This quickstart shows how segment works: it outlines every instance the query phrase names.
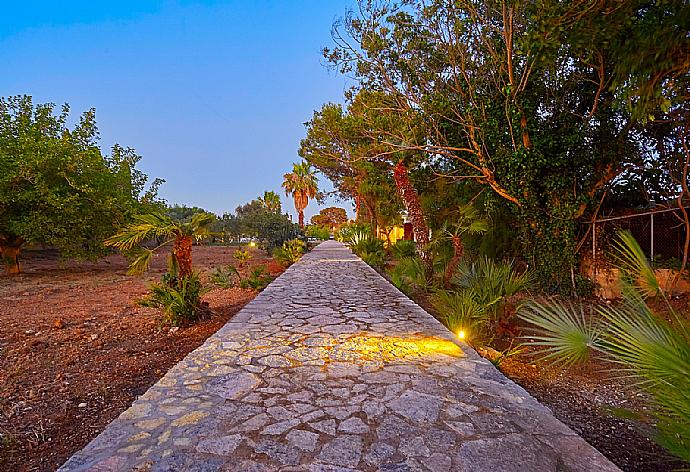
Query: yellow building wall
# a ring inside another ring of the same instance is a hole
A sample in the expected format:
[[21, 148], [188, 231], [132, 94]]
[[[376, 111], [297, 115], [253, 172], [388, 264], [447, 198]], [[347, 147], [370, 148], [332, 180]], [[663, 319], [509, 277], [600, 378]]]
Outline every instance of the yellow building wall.
[[394, 226], [389, 233], [389, 238], [387, 238], [386, 232], [380, 228], [377, 228], [377, 236], [381, 239], [385, 241], [390, 240], [391, 244], [393, 244], [400, 240], [404, 238], [404, 228], [401, 226]]

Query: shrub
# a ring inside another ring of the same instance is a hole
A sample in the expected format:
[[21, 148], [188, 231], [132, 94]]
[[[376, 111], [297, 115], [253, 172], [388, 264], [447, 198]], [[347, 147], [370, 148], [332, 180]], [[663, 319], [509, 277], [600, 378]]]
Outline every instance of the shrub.
[[176, 326], [193, 322], [200, 318], [205, 308], [201, 301], [201, 296], [208, 290], [203, 288], [197, 272], [190, 276], [171, 284], [166, 282], [165, 280], [161, 283], [152, 285], [150, 294], [137, 302], [141, 306], [159, 308], [163, 308], [163, 323]]
[[352, 222], [354, 223], [348, 223], [343, 225], [336, 231], [334, 236], [336, 240], [349, 244], [350, 239], [357, 233], [365, 233], [371, 235], [371, 229], [368, 225]]
[[229, 288], [234, 286], [236, 282], [241, 277], [236, 267], [229, 265], [225, 268], [221, 267], [216, 268], [210, 275], [210, 279], [212, 283], [222, 288]]
[[250, 259], [251, 259], [251, 255], [247, 249], [245, 248], [238, 248], [233, 255], [233, 256], [241, 265]]
[[293, 239], [284, 243], [281, 247], [274, 249], [273, 254], [274, 259], [283, 264], [288, 266], [300, 259], [305, 252], [307, 247], [303, 240], [297, 239]]
[[404, 293], [409, 294], [415, 289], [424, 290], [430, 287], [431, 283], [427, 280], [422, 262], [418, 257], [401, 259], [392, 269], [388, 271], [392, 283], [400, 290]]
[[439, 314], [443, 323], [454, 333], [462, 330], [474, 332], [476, 327], [484, 323], [487, 307], [481, 304], [477, 299], [472, 291], [468, 290], [455, 292], [440, 290], [433, 295], [431, 300], [432, 304]]
[[305, 232], [306, 236], [320, 240], [328, 240], [330, 237], [330, 230], [328, 227], [316, 225], [311, 225], [306, 228]]
[[527, 271], [521, 274], [515, 271], [512, 261], [495, 261], [487, 257], [480, 257], [477, 261], [470, 263], [461, 263], [453, 282], [462, 289], [471, 290], [479, 303], [494, 314], [501, 308], [506, 298], [530, 288], [533, 284], [533, 276], [531, 272]]
[[399, 240], [390, 247], [392, 255], [395, 259], [399, 261], [406, 258], [410, 258], [415, 257], [416, 253], [416, 242], [409, 240]]
[[267, 273], [265, 266], [261, 265], [251, 270], [250, 274], [247, 278], [240, 281], [240, 288], [250, 288], [256, 290], [262, 290], [271, 282], [273, 278]]
[[[622, 275], [620, 280], [624, 301], [618, 306], [594, 306], [593, 311], [599, 315], [597, 319], [586, 316], [582, 304], [567, 304], [554, 300], [544, 303], [534, 301], [526, 302], [518, 315], [533, 326], [535, 345], [545, 348], [541, 358], [568, 365], [585, 362], [592, 356], [598, 356], [615, 363], [638, 382], [638, 386], [647, 393], [651, 406], [651, 413], [656, 420], [657, 442], [679, 458], [690, 462], [690, 391], [687, 387], [690, 376], [690, 326], [674, 309], [639, 245], [628, 232], [619, 234], [616, 260]], [[671, 322], [656, 314], [645, 300], [650, 297], [658, 298], [670, 314]]]

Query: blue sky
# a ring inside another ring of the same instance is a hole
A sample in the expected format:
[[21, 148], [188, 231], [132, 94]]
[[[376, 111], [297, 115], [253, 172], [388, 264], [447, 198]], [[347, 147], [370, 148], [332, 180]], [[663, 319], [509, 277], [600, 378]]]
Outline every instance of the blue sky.
[[[143, 156], [141, 167], [149, 176], [167, 179], [160, 194], [170, 202], [200, 206], [218, 213], [232, 209], [268, 190], [280, 191], [282, 176], [298, 158], [297, 149], [305, 131], [303, 124], [324, 101], [341, 101], [348, 80], [323, 66], [320, 49], [331, 44], [330, 29], [335, 18], [342, 16], [355, 0], [200, 0], [26, 1], [3, 2], [0, 33], [0, 95], [30, 94], [36, 102], [69, 103], [75, 116], [85, 109], [96, 107], [102, 148], [107, 151], [115, 143], [133, 147]], [[283, 195], [283, 206], [294, 214], [293, 202]], [[319, 211], [315, 203], [309, 204], [307, 218]], [[351, 211], [350, 202], [328, 202], [343, 207]], [[320, 185], [328, 191], [331, 185], [320, 175]]]

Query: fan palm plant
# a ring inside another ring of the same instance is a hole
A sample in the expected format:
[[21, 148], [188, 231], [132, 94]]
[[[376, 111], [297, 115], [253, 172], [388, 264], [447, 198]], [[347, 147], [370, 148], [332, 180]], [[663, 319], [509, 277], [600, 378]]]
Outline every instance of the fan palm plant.
[[[198, 213], [193, 215], [190, 221], [185, 223], [176, 222], [167, 216], [159, 214], [138, 215], [134, 217], [135, 222], [123, 228], [116, 234], [104, 241], [107, 246], [115, 247], [123, 251], [130, 251], [137, 249], [138, 255], [130, 265], [129, 273], [134, 274], [141, 273], [148, 269], [153, 253], [172, 242], [170, 261], [173, 275], [177, 276], [178, 282], [193, 276], [192, 261], [192, 245], [194, 240], [210, 235], [210, 228], [215, 220], [215, 215], [208, 213]], [[163, 243], [152, 249], [141, 247], [142, 242], [153, 239], [158, 240], [164, 238]]]
[[315, 198], [318, 192], [318, 186], [317, 179], [309, 164], [305, 162], [293, 164], [293, 172], [284, 174], [284, 179], [282, 186], [286, 193], [293, 196], [294, 204], [299, 216], [299, 226], [304, 229], [304, 211], [308, 204], [309, 200]]
[[[617, 245], [618, 252], [616, 262], [621, 272], [623, 302], [617, 306], [594, 306], [593, 313], [597, 315], [588, 319], [582, 306], [564, 304], [553, 300], [546, 303], [531, 301], [521, 308], [519, 316], [532, 325], [537, 345], [545, 348], [543, 358], [566, 364], [582, 363], [592, 356], [598, 356], [616, 363], [626, 373], [636, 379], [637, 385], [648, 393], [657, 427], [657, 441], [675, 455], [690, 462], [690, 329], [689, 325], [674, 309], [635, 239], [627, 232], [621, 233]], [[671, 317], [670, 322], [654, 313], [647, 301], [650, 296], [661, 300]]]
[[443, 284], [446, 289], [450, 288], [452, 278], [456, 271], [464, 253], [464, 248], [463, 237], [467, 234], [482, 234], [489, 230], [489, 223], [486, 219], [482, 218], [478, 210], [471, 204], [460, 208], [458, 216], [453, 223], [445, 222], [442, 227], [438, 237], [434, 239], [433, 244], [436, 245], [448, 241], [452, 244], [453, 254], [445, 267], [443, 279]]

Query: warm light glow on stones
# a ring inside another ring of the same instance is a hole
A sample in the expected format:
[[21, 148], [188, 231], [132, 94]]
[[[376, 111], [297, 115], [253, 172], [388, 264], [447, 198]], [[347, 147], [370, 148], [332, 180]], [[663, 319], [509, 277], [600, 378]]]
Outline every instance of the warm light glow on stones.
[[332, 347], [329, 353], [330, 360], [337, 361], [351, 360], [356, 361], [373, 361], [388, 362], [400, 359], [419, 358], [434, 355], [444, 355], [454, 357], [460, 357], [464, 355], [460, 347], [450, 340], [436, 337], [423, 336], [415, 337], [378, 337], [366, 335], [355, 335]]
[[457, 333], [457, 337], [461, 340], [465, 340], [466, 336], [466, 332], [463, 330], [459, 330]]

